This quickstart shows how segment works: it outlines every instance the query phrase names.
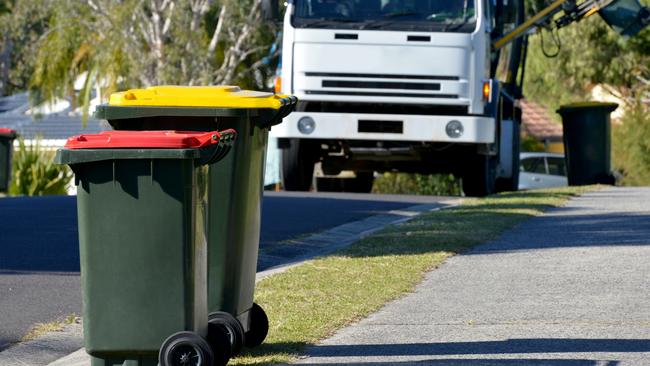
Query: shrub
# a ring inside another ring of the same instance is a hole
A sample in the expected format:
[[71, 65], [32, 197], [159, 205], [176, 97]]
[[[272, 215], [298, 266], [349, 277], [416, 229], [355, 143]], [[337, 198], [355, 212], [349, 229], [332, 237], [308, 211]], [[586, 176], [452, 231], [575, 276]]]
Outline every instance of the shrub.
[[650, 106], [640, 101], [636, 101], [630, 108], [626, 108], [626, 112], [623, 117], [620, 125], [614, 125], [612, 129], [612, 140], [613, 164], [615, 168], [621, 171], [623, 177], [620, 183], [624, 185], [639, 186], [645, 186], [650, 185]]
[[13, 195], [37, 196], [48, 195], [59, 195], [66, 194], [66, 188], [73, 176], [69, 168], [63, 165], [58, 165], [54, 163], [55, 151], [44, 150], [41, 146], [40, 140], [35, 140], [33, 144], [27, 145], [23, 139], [18, 139], [19, 147], [14, 153], [13, 158], [13, 175], [9, 191]]

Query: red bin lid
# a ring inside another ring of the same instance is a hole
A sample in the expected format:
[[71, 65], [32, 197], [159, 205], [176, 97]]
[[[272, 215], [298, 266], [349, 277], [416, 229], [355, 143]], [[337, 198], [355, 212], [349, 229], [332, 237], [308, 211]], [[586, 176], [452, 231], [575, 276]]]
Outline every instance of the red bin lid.
[[16, 131], [12, 129], [8, 128], [0, 128], [0, 135], [15, 135], [16, 133]]
[[70, 137], [66, 143], [65, 148], [70, 149], [109, 149], [142, 148], [165, 149], [178, 149], [201, 148], [216, 144], [222, 139], [222, 135], [227, 135], [229, 139], [235, 137], [235, 130], [231, 130], [207, 132], [179, 131], [106, 131], [96, 134], [86, 134]]

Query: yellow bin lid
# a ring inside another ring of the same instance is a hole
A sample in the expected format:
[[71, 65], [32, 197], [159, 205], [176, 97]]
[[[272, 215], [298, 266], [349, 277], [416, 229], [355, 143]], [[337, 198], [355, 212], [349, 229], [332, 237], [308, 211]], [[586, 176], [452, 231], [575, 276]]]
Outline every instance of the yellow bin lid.
[[279, 109], [286, 104], [281, 100], [287, 96], [264, 92], [243, 90], [236, 86], [156, 86], [143, 89], [132, 89], [122, 92], [111, 94], [109, 101], [109, 106], [122, 106], [126, 107], [139, 106], [174, 107], [201, 107], [224, 108], [239, 108], [252, 109], [256, 108]]

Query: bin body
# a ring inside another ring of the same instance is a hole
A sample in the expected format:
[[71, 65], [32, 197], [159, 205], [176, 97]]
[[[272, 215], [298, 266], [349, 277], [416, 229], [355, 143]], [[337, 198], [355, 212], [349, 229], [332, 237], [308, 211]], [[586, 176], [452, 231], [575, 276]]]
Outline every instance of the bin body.
[[[126, 92], [111, 98], [111, 104], [98, 106], [95, 118], [106, 119], [115, 130], [165, 130], [169, 129], [203, 131], [227, 128], [233, 128], [238, 132], [237, 141], [228, 155], [217, 164], [209, 165], [209, 197], [207, 226], [208, 236], [208, 312], [225, 311], [237, 317], [246, 332], [250, 329], [249, 315], [253, 302], [261, 223], [261, 204], [268, 133], [271, 126], [277, 123], [295, 107], [296, 98], [256, 92], [241, 92], [236, 89], [220, 91], [221, 87], [174, 88], [170, 87], [155, 87], [142, 91]], [[237, 100], [236, 95], [255, 95], [255, 98]], [[143, 106], [137, 104], [138, 95], [144, 96]], [[197, 90], [196, 106], [190, 97]], [[132, 95], [134, 99], [122, 98], [127, 94]], [[222, 101], [218, 95], [225, 95]]]
[[12, 174], [12, 162], [13, 142], [16, 137], [15, 131], [10, 129], [0, 128], [0, 192], [7, 192], [9, 188]]
[[568, 174], [568, 182], [570, 186], [597, 184], [614, 184], [615, 180], [611, 173], [611, 140], [610, 113], [616, 109], [618, 105], [611, 103], [581, 103], [561, 107], [557, 112], [561, 115], [563, 123], [563, 137]]
[[[237, 317], [248, 332], [248, 311], [252, 308], [261, 226], [261, 207], [266, 149], [269, 129], [262, 124], [272, 118], [272, 113], [256, 110], [227, 109], [197, 110], [177, 108], [174, 112], [152, 108], [145, 113], [157, 115], [134, 118], [111, 119], [111, 111], [107, 111], [107, 120], [115, 130], [159, 130], [176, 129], [200, 131], [210, 131], [215, 129], [232, 128], [238, 132], [237, 142], [226, 157], [218, 163], [209, 166], [209, 212], [207, 221], [208, 241], [208, 312], [225, 311]], [[178, 112], [185, 117], [166, 115]]]
[[92, 366], [140, 366], [157, 365], [159, 347], [168, 336], [179, 331], [193, 331], [203, 336], [207, 336], [207, 243], [205, 225], [207, 210], [207, 166], [200, 166], [197, 150], [187, 149], [141, 150], [61, 150], [59, 162], [69, 163], [75, 172], [78, 189], [77, 203], [78, 210], [85, 349], [92, 357]]
[[[249, 330], [248, 312], [253, 304], [261, 225], [261, 212], [264, 178], [265, 157], [268, 138], [268, 130], [243, 118], [224, 120], [224, 128], [232, 128], [239, 131], [238, 140], [228, 156], [219, 164], [211, 165], [210, 170], [208, 243], [208, 308], [209, 312], [226, 311], [239, 318], [245, 331]], [[224, 192], [228, 199], [224, 199], [220, 192]]]

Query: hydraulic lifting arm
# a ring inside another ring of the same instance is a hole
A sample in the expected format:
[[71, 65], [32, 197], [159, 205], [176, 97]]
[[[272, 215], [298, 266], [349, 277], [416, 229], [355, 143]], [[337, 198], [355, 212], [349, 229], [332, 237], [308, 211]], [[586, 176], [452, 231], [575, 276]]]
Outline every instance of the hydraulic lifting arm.
[[[650, 23], [650, 11], [647, 7], [643, 7], [637, 0], [586, 0], [582, 1], [568, 0], [557, 0], [550, 5], [493, 43], [493, 47], [496, 51], [536, 27], [540, 26], [558, 29], [570, 24], [581, 20], [597, 13], [616, 31], [625, 36], [634, 36]], [[560, 16], [554, 19], [561, 12]]]

